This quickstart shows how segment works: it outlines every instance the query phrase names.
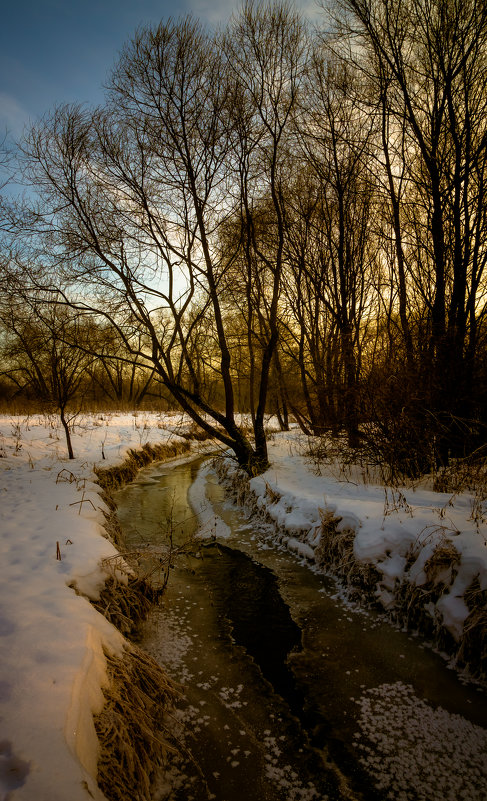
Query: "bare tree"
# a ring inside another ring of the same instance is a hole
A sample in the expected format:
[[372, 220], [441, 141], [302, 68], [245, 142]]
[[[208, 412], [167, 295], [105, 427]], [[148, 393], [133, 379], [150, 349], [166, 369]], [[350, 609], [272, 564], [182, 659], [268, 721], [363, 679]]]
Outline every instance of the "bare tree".
[[303, 79], [307, 55], [307, 41], [304, 28], [298, 14], [282, 3], [261, 7], [248, 2], [231, 27], [224, 41], [227, 67], [237, 87], [233, 109], [235, 151], [239, 174], [239, 214], [240, 218], [239, 287], [236, 294], [245, 292], [245, 304], [239, 304], [246, 320], [250, 370], [250, 394], [256, 449], [263, 464], [267, 463], [267, 455], [264, 421], [272, 367], [278, 373], [279, 309], [285, 265], [286, 203], [287, 188], [294, 161], [290, 141], [293, 130], [292, 121]]
[[[94, 358], [90, 371], [90, 377], [94, 388], [100, 388], [103, 399], [119, 404], [137, 408], [150, 390], [154, 375], [154, 368], [149, 368], [136, 354], [132, 357], [125, 347], [117, 333], [112, 327], [93, 325], [93, 335], [90, 345]], [[141, 335], [139, 334], [133, 346], [135, 350], [140, 350], [141, 344]]]
[[44, 404], [50, 409], [54, 408], [59, 415], [64, 430], [69, 459], [74, 459], [70, 426], [79, 411], [79, 405], [74, 409], [70, 407], [78, 395], [93, 360], [90, 353], [91, 327], [88, 320], [74, 313], [64, 304], [47, 302], [45, 297], [21, 296], [17, 294], [2, 303], [0, 318], [6, 332], [6, 343], [2, 353], [8, 364], [3, 372], [19, 389]]
[[[354, 52], [385, 115], [383, 145], [395, 223], [398, 276], [423, 297], [423, 311], [429, 318], [429, 346], [422, 356], [430, 384], [424, 401], [439, 424], [436, 451], [438, 460], [446, 463], [450, 452], [460, 452], [466, 441], [466, 428], [456, 429], [457, 419], [475, 417], [475, 371], [479, 366], [475, 356], [478, 319], [485, 314], [481, 289], [487, 256], [481, 244], [485, 235], [485, 193], [487, 133], [487, 5], [470, 0], [343, 0], [342, 6], [350, 16], [349, 35], [355, 38]], [[392, 141], [396, 131], [401, 131], [401, 145], [390, 159]], [[404, 283], [400, 288], [402, 324], [406, 337]], [[397, 191], [401, 171], [408, 185]]]
[[[224, 323], [221, 286], [236, 254], [219, 249], [219, 232], [228, 215], [242, 208], [241, 144], [236, 129], [235, 102], [244, 95], [253, 115], [264, 127], [267, 144], [260, 149], [261, 173], [253, 166], [254, 196], [262, 171], [268, 175], [277, 219], [282, 215], [279, 196], [279, 148], [293, 96], [295, 77], [288, 69], [287, 45], [295, 42], [297, 21], [273, 6], [261, 12], [248, 7], [236, 21], [232, 35], [252, 55], [254, 66], [264, 59], [258, 85], [252, 84], [250, 65], [244, 76], [236, 66], [232, 71], [219, 43], [191, 19], [139, 31], [123, 52], [111, 79], [108, 103], [104, 109], [91, 113], [76, 107], [62, 107], [31, 132], [24, 149], [31, 181], [40, 189], [43, 205], [38, 217], [46, 257], [77, 290], [76, 306], [104, 315], [117, 332], [130, 354], [151, 366], [180, 406], [206, 431], [234, 450], [239, 462], [251, 472], [263, 469], [268, 464], [263, 423], [269, 375], [277, 335], [275, 321], [282, 266], [282, 225], [279, 231], [274, 262], [267, 265], [272, 277], [269, 340], [262, 359], [254, 448], [237, 422], [232, 358]], [[212, 364], [223, 386], [223, 405], [210, 402], [201, 383], [192, 346], [193, 334], [203, 319], [212, 323], [220, 361]], [[143, 334], [141, 345], [134, 345], [136, 333]], [[274, 30], [277, 37], [275, 46], [267, 35]], [[284, 100], [291, 87], [291, 101]]]
[[[375, 259], [375, 249], [371, 223], [375, 188], [368, 162], [368, 154], [372, 131], [370, 118], [362, 113], [352, 100], [356, 90], [357, 75], [350, 65], [338, 60], [318, 42], [309, 65], [306, 87], [298, 121], [301, 147], [309, 175], [304, 188], [304, 203], [295, 203], [295, 215], [289, 218], [290, 238], [293, 247], [294, 281], [293, 294], [304, 325], [300, 347], [304, 347], [304, 338], [308, 339], [322, 414], [330, 418], [330, 410], [334, 407], [333, 419], [347, 431], [351, 445], [357, 445], [359, 422], [360, 343], [372, 291]], [[325, 401], [325, 368], [328, 361], [329, 383], [335, 384], [334, 400]], [[326, 321], [327, 333], [324, 341], [322, 323]], [[296, 226], [296, 215], [301, 218]]]

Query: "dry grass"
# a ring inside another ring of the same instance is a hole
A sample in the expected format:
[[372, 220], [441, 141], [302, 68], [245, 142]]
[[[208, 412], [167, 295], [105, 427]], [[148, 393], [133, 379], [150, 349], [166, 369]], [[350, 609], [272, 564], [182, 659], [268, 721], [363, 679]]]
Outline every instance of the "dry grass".
[[424, 571], [427, 577], [428, 584], [430, 583], [436, 586], [441, 584], [443, 587], [450, 586], [453, 582], [457, 572], [455, 568], [460, 562], [460, 554], [453, 544], [445, 538], [442, 538], [435, 548], [433, 554], [425, 561]]
[[458, 661], [462, 664], [475, 668], [475, 673], [483, 677], [487, 676], [487, 609], [484, 603], [483, 608], [478, 608], [473, 610], [465, 621], [464, 626], [462, 642], [458, 654]]
[[125, 636], [130, 637], [135, 635], [140, 624], [147, 616], [153, 604], [157, 601], [160, 594], [156, 591], [145, 581], [136, 576], [128, 578], [127, 583], [121, 583], [112, 577], [108, 578], [98, 600], [92, 602], [93, 606]]
[[265, 497], [268, 499], [271, 504], [277, 503], [282, 497], [280, 493], [275, 490], [266, 482], [265, 483], [266, 489], [265, 493]]
[[[169, 743], [165, 732], [164, 715], [168, 713], [177, 695], [175, 686], [161, 667], [136, 645], [128, 643], [122, 658], [106, 654], [109, 679], [108, 687], [104, 692], [106, 701], [103, 710], [94, 720], [100, 746], [100, 755], [98, 765], [98, 784], [109, 801], [151, 801], [151, 783], [162, 772], [169, 753], [175, 750]], [[152, 552], [146, 549], [120, 553], [103, 561], [102, 566], [107, 578], [98, 600], [91, 603], [126, 637], [134, 638], [140, 625], [164, 591], [175, 550], [170, 546], [162, 551]], [[123, 544], [123, 535], [117, 519], [113, 492], [124, 484], [133, 480], [140, 469], [154, 461], [162, 461], [189, 451], [191, 446], [189, 440], [163, 445], [144, 445], [139, 451], [131, 450], [123, 464], [112, 468], [96, 470], [98, 483], [102, 489], [102, 496], [109, 510], [105, 515], [107, 535], [119, 549]]]
[[255, 513], [255, 506], [252, 491], [251, 493], [249, 482], [249, 476], [247, 472], [240, 468], [235, 469], [230, 473], [226, 460], [226, 458], [219, 458], [217, 457], [213, 460], [212, 465], [219, 478], [239, 506], [248, 506]]
[[315, 551], [315, 557], [317, 565], [324, 569], [332, 568], [334, 573], [344, 579], [347, 585], [350, 598], [355, 601], [364, 600], [371, 601], [380, 575], [372, 564], [358, 561], [354, 554], [355, 531], [349, 528], [336, 530], [342, 518], [334, 516], [329, 510], [320, 509], [321, 523], [321, 535], [320, 542]]
[[459, 651], [458, 660], [461, 664], [479, 666], [477, 671], [479, 675], [487, 676], [487, 589], [482, 590], [477, 576], [465, 593], [464, 598], [470, 612], [464, 624], [463, 637]]
[[456, 493], [467, 490], [473, 492], [480, 492], [487, 496], [487, 446], [483, 446], [465, 458], [453, 460], [446, 468], [440, 469], [435, 475], [434, 489], [439, 492]]
[[125, 636], [135, 636], [140, 623], [146, 618], [153, 605], [159, 601], [165, 591], [171, 568], [178, 555], [194, 551], [198, 547], [192, 539], [177, 547], [173, 546], [171, 539], [168, 545], [158, 547], [152, 546], [117, 554], [102, 560], [101, 565], [108, 578], [98, 600], [92, 602], [96, 609], [108, 619]]
[[124, 462], [120, 465], [108, 468], [95, 468], [97, 481], [104, 491], [112, 492], [134, 479], [140, 469], [155, 461], [163, 461], [188, 452], [191, 447], [189, 440], [180, 441], [162, 444], [145, 444], [138, 450], [130, 449]]
[[164, 715], [172, 706], [178, 694], [176, 688], [159, 665], [148, 655], [133, 644], [125, 652], [122, 658], [106, 654], [109, 679], [108, 688], [104, 691], [105, 703], [103, 710], [94, 720], [100, 747], [97, 782], [109, 801], [151, 801], [151, 785], [154, 779], [163, 769], [169, 753], [175, 750], [169, 743], [165, 733]]
[[[434, 609], [436, 604], [443, 595], [448, 592], [455, 579], [459, 562], [461, 557], [454, 545], [445, 536], [441, 536], [432, 554], [425, 562], [424, 569], [426, 581], [420, 585], [404, 580], [397, 589], [396, 596], [396, 604], [393, 617], [398, 622], [409, 630], [419, 631], [422, 635], [431, 639], [437, 646], [457, 659], [460, 646], [443, 624], [441, 616]], [[408, 567], [415, 562], [419, 554], [418, 545], [410, 549], [408, 556]], [[472, 664], [472, 669], [478, 673], [477, 667]]]

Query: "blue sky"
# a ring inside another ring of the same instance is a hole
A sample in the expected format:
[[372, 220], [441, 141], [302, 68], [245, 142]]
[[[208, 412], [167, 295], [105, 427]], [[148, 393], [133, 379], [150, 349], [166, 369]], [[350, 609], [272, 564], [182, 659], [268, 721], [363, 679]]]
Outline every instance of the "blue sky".
[[[182, 0], [178, 4], [167, 0], [84, 0], [8, 0], [3, 9], [0, 31], [0, 135], [7, 130], [12, 138], [20, 137], [24, 126], [57, 104], [64, 102], [86, 102], [96, 104], [103, 98], [103, 83], [122, 46], [140, 24], [156, 23], [165, 18], [176, 18], [190, 12], [211, 23], [223, 22], [239, 4], [239, 0]], [[306, 6], [306, 0], [298, 0], [296, 6]]]
[[0, 133], [7, 129], [13, 137], [19, 136], [25, 124], [60, 102], [99, 102], [103, 96], [102, 85], [123, 44], [140, 24], [157, 23], [163, 18], [178, 17], [191, 11], [209, 22], [215, 22], [226, 17], [237, 4], [237, 0], [186, 0], [174, 4], [166, 0], [65, 0], [7, 0], [2, 13], [2, 23], [0, 27]]

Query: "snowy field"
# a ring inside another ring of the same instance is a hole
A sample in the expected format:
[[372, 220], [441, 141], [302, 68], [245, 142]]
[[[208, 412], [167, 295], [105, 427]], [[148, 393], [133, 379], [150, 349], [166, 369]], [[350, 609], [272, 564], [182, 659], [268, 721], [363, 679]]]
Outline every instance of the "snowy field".
[[[73, 436], [74, 460], [68, 460], [65, 442], [56, 417], [0, 418], [1, 568], [0, 607], [0, 801], [85, 801], [104, 798], [95, 784], [97, 743], [91, 715], [102, 706], [101, 688], [106, 678], [103, 648], [119, 654], [123, 643], [121, 635], [82, 597], [69, 586], [74, 583], [84, 595], [95, 598], [104, 580], [99, 561], [116, 553], [103, 534], [103, 507], [92, 469], [122, 462], [128, 448], [139, 448], [146, 442], [161, 443], [177, 440], [180, 417], [141, 413], [84, 416], [77, 421]], [[302, 441], [298, 432], [275, 435], [270, 444], [271, 470], [251, 482], [255, 495], [286, 534], [288, 547], [312, 562], [319, 541], [322, 509], [342, 518], [339, 525], [356, 531], [355, 548], [357, 557], [375, 564], [382, 577], [377, 592], [386, 610], [392, 602], [395, 589], [404, 576], [407, 553], [412, 546], [417, 549], [417, 560], [408, 569], [408, 579], [422, 585], [425, 562], [441, 537], [450, 539], [461, 556], [453, 584], [430, 614], [440, 616], [454, 637], [459, 637], [468, 611], [463, 594], [477, 576], [481, 590], [487, 589], [487, 526], [472, 517], [472, 497], [466, 494], [453, 497], [420, 489], [403, 491], [400, 503], [391, 501], [381, 487], [343, 481], [333, 473], [317, 476], [301, 453]]]
[[94, 482], [93, 466], [105, 467], [122, 461], [129, 448], [140, 448], [145, 442], [164, 443], [180, 438], [175, 432], [180, 418], [141, 413], [79, 417], [73, 433], [74, 460], [68, 460], [65, 441], [57, 417], [0, 418], [0, 495], [1, 499], [0, 548], [1, 569], [0, 596], [0, 801], [85, 801], [104, 798], [96, 786], [97, 741], [91, 715], [104, 703], [100, 688], [106, 679], [103, 648], [118, 654], [123, 642], [121, 635], [83, 598], [68, 586], [74, 582], [82, 593], [95, 598], [104, 581], [99, 561], [114, 554], [116, 550], [103, 535], [103, 505]]

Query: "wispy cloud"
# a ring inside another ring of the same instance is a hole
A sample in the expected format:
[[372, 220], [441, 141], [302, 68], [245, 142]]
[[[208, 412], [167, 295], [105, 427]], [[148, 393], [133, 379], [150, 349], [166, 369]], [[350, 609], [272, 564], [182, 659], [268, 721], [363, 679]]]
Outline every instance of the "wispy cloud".
[[187, 0], [187, 4], [188, 10], [192, 12], [195, 16], [206, 20], [213, 25], [217, 25], [228, 20], [232, 13], [238, 9], [243, 4], [238, 0]]
[[[215, 25], [226, 22], [233, 12], [237, 11], [243, 4], [242, 0], [186, 0], [186, 7], [196, 16], [206, 20], [211, 24]], [[290, 4], [303, 13], [303, 15], [312, 21], [316, 21], [322, 13], [319, 0], [296, 0]]]
[[4, 92], [0, 92], [0, 136], [6, 133], [13, 138], [18, 138], [22, 133], [25, 126], [29, 123], [31, 116], [25, 107], [14, 97]]

